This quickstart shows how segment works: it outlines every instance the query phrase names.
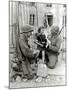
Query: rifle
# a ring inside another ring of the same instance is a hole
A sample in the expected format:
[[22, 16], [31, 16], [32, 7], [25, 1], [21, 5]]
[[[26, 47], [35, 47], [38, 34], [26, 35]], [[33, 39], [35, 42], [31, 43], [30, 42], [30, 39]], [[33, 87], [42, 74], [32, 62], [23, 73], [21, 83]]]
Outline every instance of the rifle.
[[57, 34], [55, 38], [53, 38], [53, 39], [57, 38], [60, 34], [64, 27], [63, 25], [62, 27], [58, 33]]
[[59, 36], [61, 32], [64, 27], [63, 25], [62, 27], [59, 32], [58, 32], [56, 37], [58, 37]]

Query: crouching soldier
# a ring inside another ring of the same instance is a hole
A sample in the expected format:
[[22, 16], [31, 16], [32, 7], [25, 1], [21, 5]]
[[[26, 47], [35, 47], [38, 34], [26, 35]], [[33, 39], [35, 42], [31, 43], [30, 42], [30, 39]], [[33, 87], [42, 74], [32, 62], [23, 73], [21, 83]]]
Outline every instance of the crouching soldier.
[[22, 78], [25, 79], [27, 79], [28, 80], [33, 78], [34, 77], [32, 69], [30, 63], [31, 60], [35, 60], [37, 57], [39, 52], [35, 52], [31, 50], [29, 44], [28, 45], [28, 40], [32, 34], [33, 28], [32, 26], [28, 25], [24, 25], [21, 29], [22, 32], [20, 34], [19, 40], [18, 40], [16, 49], [17, 53], [18, 59], [21, 63], [19, 66], [21, 65], [22, 72], [23, 74]]
[[49, 42], [50, 40], [50, 44], [48, 41], [48, 44], [46, 52], [47, 57], [46, 58], [47, 60], [46, 61], [48, 62], [46, 63], [48, 67], [52, 69], [55, 68], [56, 64], [58, 61], [59, 50], [61, 45], [61, 39], [59, 34], [58, 36], [59, 31], [59, 27], [57, 26], [52, 26], [51, 31], [51, 33], [48, 37]]

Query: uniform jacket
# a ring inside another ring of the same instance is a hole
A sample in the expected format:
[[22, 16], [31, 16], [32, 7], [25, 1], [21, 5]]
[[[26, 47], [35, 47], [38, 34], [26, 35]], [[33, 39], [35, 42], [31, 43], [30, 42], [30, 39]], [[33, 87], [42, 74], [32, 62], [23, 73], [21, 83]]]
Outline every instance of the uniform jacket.
[[51, 42], [51, 44], [49, 46], [49, 50], [54, 51], [50, 53], [56, 52], [57, 54], [59, 50], [61, 45], [61, 39], [58, 35], [58, 37], [54, 36], [48, 36], [48, 38]]
[[33, 51], [30, 50], [30, 46], [28, 45], [28, 41], [26, 36], [25, 35], [24, 33], [20, 39], [19, 37], [19, 49], [21, 56], [25, 57], [23, 58], [28, 58], [33, 59], [34, 57]]
[[61, 44], [61, 39], [58, 35], [58, 37], [54, 36], [50, 36], [52, 35], [48, 36], [48, 38], [51, 42], [51, 43], [48, 48], [46, 53], [47, 53], [49, 60], [48, 65], [50, 68], [54, 68], [56, 64], [57, 60], [58, 62], [58, 57], [59, 51]]
[[28, 38], [24, 35], [26, 34], [22, 34], [22, 37], [20, 37], [17, 43], [17, 47], [15, 48], [17, 48], [17, 52], [18, 60], [21, 61], [22, 61], [22, 67], [24, 75], [27, 74], [32, 73], [32, 70], [30, 64], [31, 60], [34, 59], [35, 55], [34, 57], [33, 51], [31, 51], [29, 46], [28, 43], [28, 39], [27, 41]]

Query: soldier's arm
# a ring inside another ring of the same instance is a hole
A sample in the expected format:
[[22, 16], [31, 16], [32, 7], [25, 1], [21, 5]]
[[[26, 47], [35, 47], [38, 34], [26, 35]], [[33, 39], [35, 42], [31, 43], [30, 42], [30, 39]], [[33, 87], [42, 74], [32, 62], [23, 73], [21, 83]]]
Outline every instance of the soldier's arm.
[[49, 49], [53, 51], [58, 52], [60, 48], [61, 44], [61, 40], [57, 40], [56, 45], [51, 45], [50, 43], [49, 48]]
[[23, 43], [20, 39], [20, 46], [21, 50], [25, 57], [32, 58], [33, 60], [34, 56], [33, 51], [29, 49], [31, 48], [27, 47], [29, 46], [27, 45], [26, 44], [23, 40]]

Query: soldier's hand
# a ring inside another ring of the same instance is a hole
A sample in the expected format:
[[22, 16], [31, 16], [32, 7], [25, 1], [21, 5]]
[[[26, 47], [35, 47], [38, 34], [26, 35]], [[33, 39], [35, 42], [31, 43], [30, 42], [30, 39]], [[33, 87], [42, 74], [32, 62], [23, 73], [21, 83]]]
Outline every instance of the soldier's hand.
[[33, 54], [34, 53], [35, 54], [41, 52], [38, 50], [34, 50]]
[[47, 39], [46, 49], [47, 48], [49, 48], [47, 47], [51, 44], [50, 40]]
[[51, 42], [48, 38], [47, 40], [47, 43], [50, 44], [51, 44]]
[[39, 50], [35, 50], [37, 51], [34, 51], [35, 58], [39, 57], [38, 56], [40, 51]]

